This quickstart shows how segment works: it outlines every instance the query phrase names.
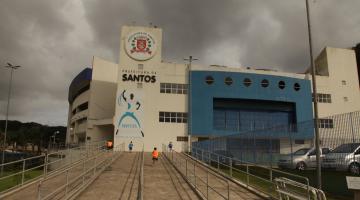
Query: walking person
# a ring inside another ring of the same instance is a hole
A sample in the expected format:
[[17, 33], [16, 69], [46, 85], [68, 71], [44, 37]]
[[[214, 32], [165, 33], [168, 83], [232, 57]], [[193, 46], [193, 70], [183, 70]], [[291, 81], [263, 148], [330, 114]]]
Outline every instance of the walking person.
[[133, 146], [133, 145], [132, 141], [131, 141], [128, 146], [129, 150], [129, 152], [132, 152]]
[[158, 159], [159, 153], [160, 152], [158, 152], [156, 147], [155, 147], [152, 153], [153, 166]]
[[173, 146], [173, 145], [171, 141], [170, 141], [168, 145], [169, 150], [171, 153]]

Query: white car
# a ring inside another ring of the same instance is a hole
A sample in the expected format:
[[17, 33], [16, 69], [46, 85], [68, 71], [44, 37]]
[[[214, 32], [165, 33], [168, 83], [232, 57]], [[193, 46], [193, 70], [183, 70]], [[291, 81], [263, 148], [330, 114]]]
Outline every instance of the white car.
[[348, 171], [352, 173], [353, 174], [360, 174], [360, 143], [347, 143], [341, 145], [337, 147], [323, 159], [322, 166], [324, 168], [330, 169], [334, 169], [340, 171]]

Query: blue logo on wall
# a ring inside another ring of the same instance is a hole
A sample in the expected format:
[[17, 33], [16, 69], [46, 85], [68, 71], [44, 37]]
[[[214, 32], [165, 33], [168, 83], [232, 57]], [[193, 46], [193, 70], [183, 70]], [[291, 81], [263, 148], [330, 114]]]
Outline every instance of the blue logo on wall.
[[[127, 108], [126, 112], [123, 113], [119, 120], [117, 128], [116, 135], [118, 134], [119, 128], [132, 129], [136, 128], [140, 129], [140, 131], [143, 138], [144, 136], [144, 134], [141, 127], [140, 123], [136, 114], [139, 110], [141, 106], [141, 103], [135, 99], [135, 96], [132, 92], [127, 99], [126, 94], [125, 96], [126, 90], [124, 90], [118, 98], [118, 105], [120, 106], [122, 105], [122, 101], [127, 104]], [[134, 122], [132, 123], [123, 123], [123, 120], [127, 118], [129, 118]]]

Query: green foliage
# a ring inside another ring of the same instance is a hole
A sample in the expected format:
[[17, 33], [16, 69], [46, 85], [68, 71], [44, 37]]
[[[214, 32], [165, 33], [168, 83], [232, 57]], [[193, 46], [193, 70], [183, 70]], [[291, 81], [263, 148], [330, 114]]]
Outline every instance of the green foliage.
[[[66, 133], [66, 127], [62, 126], [49, 126], [36, 123], [32, 122], [28, 123], [24, 123], [17, 121], [8, 121], [7, 142], [9, 144], [13, 144], [16, 142], [17, 145], [24, 145], [30, 143], [42, 147], [47, 147], [51, 137], [55, 133], [53, 132], [59, 131], [59, 134], [56, 135], [56, 143], [65, 143]], [[0, 120], [0, 131], [1, 135], [0, 139], [2, 144], [4, 139], [3, 135], [5, 128], [5, 120]]]

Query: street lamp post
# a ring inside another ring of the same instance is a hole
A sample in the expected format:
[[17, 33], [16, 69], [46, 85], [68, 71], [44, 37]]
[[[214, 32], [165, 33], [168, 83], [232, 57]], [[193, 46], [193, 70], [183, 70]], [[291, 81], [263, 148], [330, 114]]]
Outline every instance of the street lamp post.
[[318, 110], [316, 80], [316, 71], [313, 56], [312, 38], [311, 31], [310, 10], [309, 4], [309, 0], [306, 0], [307, 23], [308, 29], [309, 45], [311, 69], [312, 81], [313, 96], [314, 114], [315, 137], [316, 158], [317, 179], [317, 185], [318, 189], [322, 189], [321, 174], [320, 145], [319, 133], [318, 120]]
[[[7, 103], [6, 116], [5, 125], [4, 138], [3, 145], [2, 156], [2, 160], [1, 164], [2, 164], [4, 164], [5, 158], [6, 139], [7, 135], [8, 122], [8, 118], [10, 106], [10, 102], [11, 92], [12, 85], [13, 71], [16, 69], [20, 68], [20, 66], [13, 66], [12, 64], [8, 63], [6, 64], [8, 65], [3, 67], [7, 68], [11, 70], [10, 80], [9, 83], [8, 96]], [[2, 165], [1, 168], [1, 176], [3, 173], [4, 166]]]
[[191, 130], [190, 126], [191, 126], [190, 120], [191, 116], [190, 117], [191, 105], [191, 95], [190, 90], [191, 82], [191, 78], [190, 74], [191, 70], [192, 62], [198, 60], [197, 58], [193, 58], [193, 56], [189, 56], [189, 58], [184, 58], [184, 60], [189, 62], [188, 67], [188, 117], [187, 121], [188, 129], [188, 152], [191, 152]]
[[55, 147], [56, 141], [56, 134], [57, 134], [61, 133], [59, 131], [55, 131], [53, 137], [52, 135], [53, 139], [53, 143]]

